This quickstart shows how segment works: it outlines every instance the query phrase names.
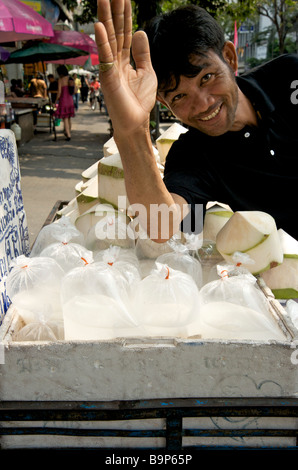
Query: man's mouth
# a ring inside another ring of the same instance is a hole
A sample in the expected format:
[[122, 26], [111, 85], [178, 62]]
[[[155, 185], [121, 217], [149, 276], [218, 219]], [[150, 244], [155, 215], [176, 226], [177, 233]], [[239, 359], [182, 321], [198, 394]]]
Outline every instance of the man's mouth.
[[201, 121], [208, 121], [214, 118], [219, 112], [221, 108], [221, 104], [219, 107], [214, 110], [216, 111], [214, 111], [209, 115], [203, 118], [200, 118]]

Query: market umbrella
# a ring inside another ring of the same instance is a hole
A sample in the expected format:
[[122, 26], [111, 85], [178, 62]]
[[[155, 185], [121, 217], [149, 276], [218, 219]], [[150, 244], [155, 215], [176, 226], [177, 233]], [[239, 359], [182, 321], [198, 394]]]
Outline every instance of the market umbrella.
[[53, 36], [54, 32], [51, 23], [30, 7], [18, 0], [0, 0], [0, 43], [4, 43], [27, 40], [34, 38], [36, 39], [41, 38], [49, 38]]
[[25, 64], [39, 62], [49, 62], [53, 61], [57, 59], [61, 59], [75, 57], [89, 54], [85, 51], [74, 48], [69, 47], [56, 44], [51, 44], [47, 42], [38, 42], [34, 44], [28, 43], [22, 48], [15, 51], [11, 53], [9, 58], [3, 64], [20, 63]]
[[[57, 30], [59, 31], [54, 31], [54, 36], [50, 38], [49, 43], [57, 44], [61, 44], [67, 46], [77, 48], [84, 51], [88, 52], [91, 64], [92, 65], [96, 65], [99, 63], [97, 46], [95, 42], [88, 34], [70, 30], [66, 31], [62, 30]], [[59, 63], [76, 65], [83, 66], [86, 62], [87, 58], [83, 56], [77, 56], [79, 57], [68, 58], [70, 59], [57, 60], [53, 63]]]

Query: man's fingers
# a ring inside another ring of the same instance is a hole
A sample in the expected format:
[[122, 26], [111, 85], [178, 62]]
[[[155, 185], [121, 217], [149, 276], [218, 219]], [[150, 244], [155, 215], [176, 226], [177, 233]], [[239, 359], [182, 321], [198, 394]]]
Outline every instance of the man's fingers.
[[129, 0], [125, 0], [124, 11], [124, 41], [123, 46], [124, 54], [126, 54], [129, 60], [130, 56], [130, 52], [132, 39], [132, 20], [131, 1]]
[[132, 42], [132, 53], [135, 63], [137, 69], [151, 70], [152, 68], [150, 53], [150, 49], [148, 39], [146, 33], [142, 31], [139, 31], [134, 34]]
[[111, 6], [113, 22], [116, 39], [117, 45], [117, 52], [118, 54], [122, 52], [124, 40], [124, 0], [111, 0]]
[[107, 32], [103, 24], [98, 22], [94, 24], [95, 38], [98, 50], [99, 60], [101, 62], [113, 62], [114, 60], [113, 52], [112, 51], [107, 33]]
[[113, 21], [110, 2], [109, 0], [98, 0], [97, 3], [98, 19], [105, 27], [108, 39], [113, 56], [113, 60], [116, 60], [117, 56], [117, 41]]

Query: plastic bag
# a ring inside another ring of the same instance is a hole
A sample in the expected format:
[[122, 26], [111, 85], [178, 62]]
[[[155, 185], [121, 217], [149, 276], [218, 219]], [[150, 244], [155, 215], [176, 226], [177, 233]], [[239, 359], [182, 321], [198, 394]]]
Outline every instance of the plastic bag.
[[165, 265], [156, 262], [156, 268], [151, 273], [140, 282], [135, 290], [133, 300], [134, 315], [143, 326], [147, 334], [157, 336], [188, 336], [196, 334], [191, 328], [192, 323], [198, 320], [199, 312], [199, 292], [197, 286], [191, 276], [180, 271], [177, 271]]
[[63, 321], [61, 320], [52, 321], [48, 319], [48, 315], [45, 306], [41, 306], [41, 310], [35, 315], [35, 319], [20, 329], [13, 337], [14, 341], [56, 341], [64, 339], [64, 328]]
[[131, 250], [126, 250], [121, 248], [117, 246], [113, 246], [104, 251], [97, 253], [96, 259], [97, 261], [101, 260], [102, 262], [107, 264], [114, 269], [117, 269], [122, 275], [128, 284], [128, 290], [130, 295], [136, 283], [141, 280], [141, 274], [137, 257]]
[[62, 312], [60, 298], [61, 279], [65, 274], [59, 265], [54, 259], [45, 257], [36, 257], [32, 258], [21, 255], [13, 260], [11, 264], [11, 270], [6, 279], [6, 290], [8, 296], [17, 309], [18, 313], [23, 319], [26, 324], [35, 320], [35, 316], [39, 313], [42, 307], [46, 312], [47, 319], [62, 318]]
[[68, 243], [72, 242], [84, 245], [84, 237], [82, 233], [77, 229], [67, 217], [63, 216], [57, 221], [43, 227], [40, 231], [32, 248], [30, 257], [39, 256], [44, 249], [51, 244], [59, 241], [68, 242]]
[[211, 338], [234, 339], [267, 340], [274, 339], [283, 340], [284, 336], [277, 324], [274, 320], [270, 313], [268, 301], [261, 291], [256, 287], [256, 278], [252, 275], [244, 268], [226, 265], [217, 265], [218, 272], [220, 279], [207, 283], [200, 291], [200, 296], [201, 306], [200, 311], [201, 331], [202, 337]]
[[178, 270], [190, 275], [194, 280], [200, 289], [202, 285], [202, 270], [201, 265], [199, 261], [189, 254], [189, 250], [187, 246], [183, 244], [177, 239], [174, 236], [168, 243], [172, 249], [172, 252], [166, 253], [157, 257], [156, 262], [161, 264], [165, 264], [173, 269]]
[[114, 214], [110, 213], [100, 220], [92, 227], [90, 228], [86, 237], [86, 247], [93, 251], [97, 251], [106, 249], [113, 245], [119, 246], [123, 248], [135, 248], [135, 240], [134, 235], [129, 225], [126, 221], [127, 217], [123, 217], [122, 214]]
[[291, 299], [289, 299], [286, 304], [286, 306], [285, 308], [291, 319], [295, 327], [298, 329], [298, 304], [295, 300]]
[[88, 264], [81, 268], [76, 268], [67, 273], [62, 281], [61, 294], [65, 332], [65, 339], [82, 339], [86, 340], [109, 339], [130, 334], [136, 328], [137, 324], [131, 313], [129, 296], [127, 286], [127, 282], [119, 271], [115, 269], [103, 262], [95, 262], [97, 263]]
[[41, 256], [49, 257], [53, 259], [58, 263], [65, 273], [76, 267], [80, 267], [85, 265], [87, 263], [91, 263], [93, 260], [93, 253], [82, 245], [75, 243], [62, 242], [54, 242], [48, 246], [41, 252]]
[[130, 249], [123, 248], [115, 245], [103, 250], [98, 251], [94, 252], [94, 262], [103, 261], [109, 262], [123, 261], [132, 264], [139, 269], [139, 261], [136, 255], [134, 248]]

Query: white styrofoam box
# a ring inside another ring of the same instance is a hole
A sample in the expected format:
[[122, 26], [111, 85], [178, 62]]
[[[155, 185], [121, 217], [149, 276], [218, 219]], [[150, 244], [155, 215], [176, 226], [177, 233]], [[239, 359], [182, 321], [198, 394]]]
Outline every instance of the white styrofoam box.
[[4, 364], [0, 366], [0, 400], [101, 400], [105, 401], [118, 400], [133, 400], [168, 397], [226, 397], [230, 396], [247, 397], [296, 397], [298, 392], [298, 365], [292, 359], [298, 345], [298, 333], [286, 312], [273, 297], [268, 297], [271, 312], [286, 336], [284, 341], [253, 341], [209, 340], [198, 338], [118, 338], [114, 340], [41, 342], [12, 342], [13, 333], [22, 326], [18, 314], [11, 306], [0, 329], [0, 341], [4, 348]]
[[0, 325], [10, 302], [6, 295], [5, 284], [5, 278], [10, 269], [10, 264], [12, 259], [22, 254], [29, 255], [30, 250], [29, 245], [29, 236], [21, 189], [21, 180], [15, 136], [12, 130], [1, 129], [0, 132], [0, 226]]

